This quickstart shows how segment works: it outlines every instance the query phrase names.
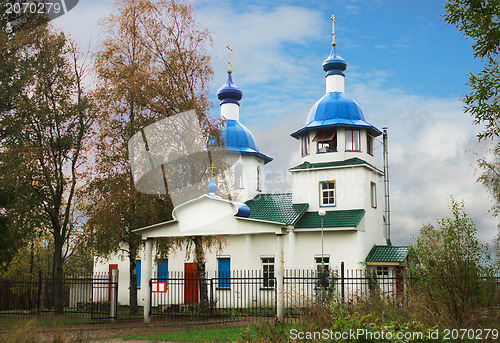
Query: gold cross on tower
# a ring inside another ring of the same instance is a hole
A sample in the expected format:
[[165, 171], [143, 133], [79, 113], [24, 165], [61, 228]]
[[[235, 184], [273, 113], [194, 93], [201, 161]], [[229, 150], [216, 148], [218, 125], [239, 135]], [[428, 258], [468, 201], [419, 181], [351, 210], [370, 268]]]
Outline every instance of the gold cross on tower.
[[336, 23], [335, 18], [333, 14], [330, 18], [332, 21], [332, 32], [333, 40], [331, 44], [333, 45], [331, 46], [335, 46], [336, 45], [335, 38], [335, 21]]
[[229, 43], [226, 47], [228, 50], [229, 55], [228, 62], [229, 67], [228, 69], [228, 73], [232, 73], [231, 64], [230, 57], [231, 59], [231, 51], [233, 51], [232, 47], [231, 49], [231, 44]]
[[214, 166], [212, 162], [210, 168], [211, 174], [212, 179], [215, 175], [214, 170]]

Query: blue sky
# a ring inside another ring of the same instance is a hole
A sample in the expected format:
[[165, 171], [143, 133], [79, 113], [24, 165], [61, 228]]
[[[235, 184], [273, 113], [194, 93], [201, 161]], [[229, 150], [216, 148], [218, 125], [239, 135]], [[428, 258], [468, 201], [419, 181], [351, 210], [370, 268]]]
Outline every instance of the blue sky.
[[[465, 208], [477, 224], [480, 238], [489, 242], [497, 233], [496, 223], [486, 213], [491, 206], [489, 195], [476, 181], [473, 151], [480, 152], [485, 148], [477, 144], [478, 127], [473, 126], [471, 117], [464, 113], [459, 96], [467, 91], [465, 72], [478, 70], [481, 64], [472, 58], [471, 42], [463, 38], [454, 27], [445, 24], [439, 16], [443, 13], [443, 2], [418, 0], [280, 1], [191, 0], [201, 25], [211, 29], [214, 43], [210, 53], [213, 57], [214, 78], [211, 87], [215, 114], [218, 110], [215, 92], [225, 82], [227, 65], [227, 44], [231, 43], [234, 50], [231, 57], [234, 81], [243, 92], [239, 118], [253, 133], [261, 151], [275, 159], [267, 167], [268, 192], [291, 191], [286, 169], [298, 163], [298, 142], [288, 135], [304, 124], [310, 107], [325, 93], [324, 72], [320, 66], [331, 50], [331, 13], [336, 16], [337, 51], [348, 63], [346, 74], [346, 93], [362, 107], [367, 121], [380, 128], [387, 126], [389, 131], [392, 225], [393, 243], [406, 244], [422, 225], [449, 214], [448, 206], [450, 195], [465, 202]], [[100, 38], [96, 21], [111, 12], [113, 1], [82, 1], [70, 12], [55, 20], [55, 24], [71, 34], [84, 47], [97, 44]], [[381, 148], [376, 150], [380, 162]]]

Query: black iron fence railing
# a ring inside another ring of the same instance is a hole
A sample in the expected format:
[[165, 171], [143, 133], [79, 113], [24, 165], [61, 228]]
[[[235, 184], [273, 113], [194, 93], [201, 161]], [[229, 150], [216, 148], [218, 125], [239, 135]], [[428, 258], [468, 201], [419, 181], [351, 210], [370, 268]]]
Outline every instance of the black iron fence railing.
[[[275, 317], [277, 313], [277, 302], [281, 295], [277, 291], [278, 282], [274, 272], [259, 270], [248, 270], [244, 271], [217, 271], [201, 277], [197, 272], [174, 272], [156, 273], [150, 283], [151, 301], [151, 315], [157, 318], [167, 318], [171, 320], [192, 320], [213, 319], [222, 321], [255, 317]], [[315, 304], [331, 302], [349, 302], [368, 297], [381, 297], [394, 299], [400, 302], [403, 306], [408, 304], [409, 292], [419, 280], [396, 276], [383, 270], [341, 270], [284, 270], [283, 282], [284, 315], [288, 318], [298, 318]], [[97, 320], [116, 319], [118, 302], [118, 273], [114, 270], [114, 276], [104, 273], [74, 277], [67, 276], [63, 278], [62, 287], [63, 311], [56, 314], [85, 317]], [[51, 276], [41, 275], [29, 277], [0, 278], [0, 316], [10, 316], [27, 317], [55, 314], [54, 297], [54, 280]], [[500, 299], [500, 276], [487, 281], [478, 279], [477, 293], [486, 292], [497, 295], [493, 299]]]
[[[152, 316], [174, 320], [199, 320], [207, 318], [219, 320], [229, 320], [253, 317], [275, 317], [278, 297], [276, 276], [259, 270], [249, 271], [220, 271], [200, 277], [197, 272], [175, 272], [157, 273], [151, 281]], [[344, 270], [322, 271], [314, 270], [285, 270], [283, 279], [284, 283], [284, 315], [289, 318], [298, 318], [309, 308], [315, 304], [333, 301], [340, 302], [356, 301], [368, 297], [381, 297], [394, 299], [407, 306], [411, 284], [417, 280], [377, 272], [373, 270]], [[495, 281], [500, 293], [500, 276]]]
[[63, 308], [56, 311], [54, 304], [54, 289], [60, 289], [51, 275], [44, 275], [40, 274], [36, 276], [19, 276], [7, 278], [0, 277], [0, 316], [8, 316], [27, 317], [51, 314], [86, 317], [93, 319], [116, 319], [117, 315], [118, 283], [116, 275], [114, 279], [107, 273], [100, 273], [88, 276], [65, 276], [62, 280], [62, 294], [58, 295], [62, 298]]

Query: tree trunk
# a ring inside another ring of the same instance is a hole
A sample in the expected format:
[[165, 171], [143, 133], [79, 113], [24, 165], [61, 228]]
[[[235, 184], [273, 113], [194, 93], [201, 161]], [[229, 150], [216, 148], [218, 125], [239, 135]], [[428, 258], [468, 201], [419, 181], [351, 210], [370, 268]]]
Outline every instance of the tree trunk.
[[195, 251], [198, 273], [199, 280], [200, 302], [200, 306], [203, 311], [209, 311], [209, 306], [208, 287], [206, 277], [206, 264], [204, 251], [203, 244], [203, 237], [199, 236], [194, 237]]
[[62, 254], [64, 241], [62, 237], [57, 232], [54, 236], [54, 245], [53, 268], [53, 292], [54, 306], [54, 310], [56, 314], [62, 314], [64, 309], [64, 298], [63, 275], [63, 259]]
[[136, 315], [138, 310], [137, 305], [137, 280], [136, 259], [137, 253], [135, 245], [129, 243], [129, 273], [130, 285], [129, 289], [130, 309], [130, 315]]

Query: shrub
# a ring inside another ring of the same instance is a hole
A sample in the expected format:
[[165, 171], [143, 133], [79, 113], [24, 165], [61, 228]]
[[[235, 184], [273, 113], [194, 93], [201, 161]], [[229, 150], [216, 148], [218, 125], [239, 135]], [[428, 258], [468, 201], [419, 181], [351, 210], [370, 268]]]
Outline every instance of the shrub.
[[430, 224], [423, 226], [420, 230], [420, 234], [415, 243], [410, 246], [409, 264], [407, 270], [407, 275], [417, 280], [411, 283], [411, 290], [418, 295], [419, 302], [428, 309], [429, 315], [438, 320], [443, 319], [449, 321], [445, 324], [459, 325], [468, 323], [473, 316], [474, 308], [483, 303], [491, 296], [490, 291], [494, 289], [487, 284], [493, 277], [493, 268], [487, 245], [480, 242], [476, 235], [477, 230], [473, 222], [463, 210], [463, 203], [458, 203], [452, 197], [450, 208], [453, 216], [437, 220], [437, 228]]

